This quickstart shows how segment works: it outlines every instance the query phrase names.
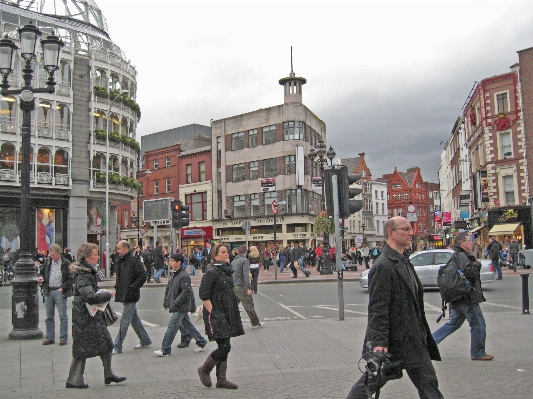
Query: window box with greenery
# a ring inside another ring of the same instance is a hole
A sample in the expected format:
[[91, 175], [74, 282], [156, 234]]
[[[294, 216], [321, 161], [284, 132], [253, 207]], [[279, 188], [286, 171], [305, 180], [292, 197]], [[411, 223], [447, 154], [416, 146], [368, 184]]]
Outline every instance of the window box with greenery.
[[[113, 90], [107, 91], [106, 88], [98, 86], [94, 86], [93, 89], [94, 94], [96, 97], [109, 99], [112, 101], [118, 96], [120, 95], [120, 92]], [[131, 109], [136, 116], [138, 121], [140, 121], [141, 115], [141, 111], [139, 105], [133, 100], [125, 95], [122, 95], [119, 101], [126, 106]]]
[[107, 135], [105, 130], [104, 130], [99, 129], [94, 131], [94, 135], [97, 140], [104, 141], [104, 142], [106, 141], [106, 137]]

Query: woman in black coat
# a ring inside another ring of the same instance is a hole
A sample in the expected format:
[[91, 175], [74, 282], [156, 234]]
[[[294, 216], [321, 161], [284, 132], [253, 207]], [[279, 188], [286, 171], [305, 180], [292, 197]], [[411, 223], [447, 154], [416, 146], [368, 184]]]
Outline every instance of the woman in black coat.
[[72, 308], [72, 335], [73, 341], [72, 352], [73, 358], [68, 378], [66, 382], [66, 388], [88, 388], [84, 381], [84, 374], [86, 359], [93, 357], [100, 356], [104, 367], [105, 384], [116, 383], [126, 380], [126, 377], [119, 377], [114, 374], [111, 367], [111, 353], [113, 349], [113, 342], [104, 319], [103, 312], [98, 310], [92, 317], [86, 305], [100, 304], [108, 301], [114, 297], [114, 292], [106, 290], [99, 290], [97, 286], [98, 279], [97, 266], [99, 259], [97, 244], [85, 243], [79, 247], [77, 254], [78, 262], [71, 264], [70, 271], [74, 278], [74, 296]]
[[229, 254], [226, 245], [216, 244], [211, 251], [213, 263], [203, 276], [199, 290], [199, 295], [203, 303], [203, 316], [205, 327], [209, 340], [215, 340], [218, 346], [207, 358], [198, 371], [202, 384], [207, 387], [212, 387], [210, 373], [216, 365], [217, 388], [237, 389], [237, 385], [226, 379], [227, 365], [227, 358], [231, 349], [230, 338], [245, 334], [243, 327], [238, 306], [238, 301], [234, 291], [234, 285], [232, 276], [233, 270], [229, 262]]

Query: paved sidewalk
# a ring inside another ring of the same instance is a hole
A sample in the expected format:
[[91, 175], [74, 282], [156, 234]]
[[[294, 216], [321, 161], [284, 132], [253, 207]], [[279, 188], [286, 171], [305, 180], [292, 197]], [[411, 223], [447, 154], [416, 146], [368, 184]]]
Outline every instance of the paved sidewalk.
[[[8, 304], [2, 303], [0, 311], [0, 398], [69, 398], [110, 398], [145, 399], [149, 397], [166, 398], [263, 398], [268, 399], [345, 398], [352, 384], [360, 375], [357, 369], [366, 325], [366, 317], [348, 317], [342, 322], [332, 319], [312, 319], [268, 322], [264, 329], [253, 329], [245, 323], [245, 335], [232, 340], [232, 349], [229, 359], [228, 378], [239, 385], [239, 390], [233, 391], [202, 387], [196, 372], [209, 352], [193, 353], [194, 345], [185, 349], [173, 348], [172, 357], [158, 358], [153, 355], [164, 335], [167, 326], [146, 327], [155, 345], [151, 349], [136, 350], [132, 347], [138, 343], [136, 335], [130, 330], [124, 345], [124, 352], [113, 357], [113, 366], [117, 374], [129, 378], [126, 382], [105, 387], [100, 358], [88, 359], [85, 378], [90, 387], [86, 390], [64, 389], [71, 360], [71, 342], [66, 346], [53, 345], [43, 346], [41, 340], [15, 341], [7, 339], [11, 326], [11, 312]], [[496, 356], [492, 362], [477, 362], [469, 359], [469, 330], [466, 324], [439, 345], [443, 361], [434, 363], [445, 398], [494, 399], [510, 398], [531, 399], [533, 390], [533, 346], [530, 341], [533, 330], [533, 317], [512, 309], [506, 312], [492, 313], [483, 307], [487, 324], [487, 351]], [[382, 391], [381, 398], [412, 399], [418, 396], [406, 375], [402, 380], [389, 382]], [[428, 320], [433, 331], [439, 327], [434, 321], [438, 312], [432, 307], [428, 307]], [[45, 310], [40, 306], [40, 328], [44, 331]], [[117, 325], [110, 327], [111, 336], [115, 336], [119, 330]], [[10, 300], [10, 295], [4, 291], [0, 297], [3, 301]], [[214, 343], [210, 343], [209, 350], [214, 349]], [[0, 290], [12, 290], [1, 286]]]

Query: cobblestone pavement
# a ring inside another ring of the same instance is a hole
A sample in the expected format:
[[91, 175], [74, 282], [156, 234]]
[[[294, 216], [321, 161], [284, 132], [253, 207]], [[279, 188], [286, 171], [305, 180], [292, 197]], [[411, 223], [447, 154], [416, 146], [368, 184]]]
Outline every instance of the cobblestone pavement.
[[[236, 391], [202, 387], [198, 379], [197, 370], [209, 352], [193, 353], [194, 346], [184, 349], [173, 348], [172, 357], [158, 358], [153, 355], [164, 335], [167, 326], [146, 327], [155, 345], [151, 349], [133, 350], [137, 338], [131, 329], [126, 339], [123, 353], [113, 357], [113, 366], [117, 374], [129, 378], [125, 383], [104, 386], [103, 369], [99, 358], [88, 359], [85, 378], [90, 387], [86, 390], [64, 389], [71, 360], [71, 344], [43, 346], [41, 340], [15, 341], [7, 339], [11, 328], [11, 311], [8, 303], [0, 306], [0, 398], [115, 398], [139, 399], [152, 398], [261, 398], [270, 399], [345, 398], [352, 384], [359, 377], [358, 364], [366, 323], [365, 317], [347, 317], [345, 321], [322, 319], [271, 321], [262, 329], [255, 329], [245, 326], [246, 335], [232, 339], [232, 350], [229, 359], [228, 378], [240, 385]], [[531, 342], [533, 318], [513, 308], [502, 312], [489, 312], [483, 306], [487, 327], [487, 352], [496, 356], [491, 362], [472, 361], [469, 356], [469, 331], [467, 323], [439, 345], [443, 362], [434, 362], [444, 398], [495, 399], [531, 399], [533, 395], [533, 346]], [[407, 376], [400, 380], [389, 382], [382, 391], [381, 398], [410, 399], [419, 396]], [[41, 306], [39, 327], [44, 331], [45, 311]], [[438, 328], [433, 317], [427, 316], [433, 331]], [[119, 330], [117, 325], [110, 327], [111, 336], [115, 336]], [[207, 347], [214, 350], [214, 342]], [[0, 290], [11, 290], [9, 286]], [[3, 300], [11, 297], [3, 295]]]

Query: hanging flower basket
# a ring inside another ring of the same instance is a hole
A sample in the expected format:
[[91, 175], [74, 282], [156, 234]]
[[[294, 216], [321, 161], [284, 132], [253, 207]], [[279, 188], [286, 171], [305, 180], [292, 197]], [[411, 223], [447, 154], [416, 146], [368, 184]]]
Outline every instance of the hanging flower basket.
[[317, 235], [328, 234], [334, 234], [335, 231], [333, 219], [328, 218], [326, 211], [322, 211], [314, 220], [314, 230]]

